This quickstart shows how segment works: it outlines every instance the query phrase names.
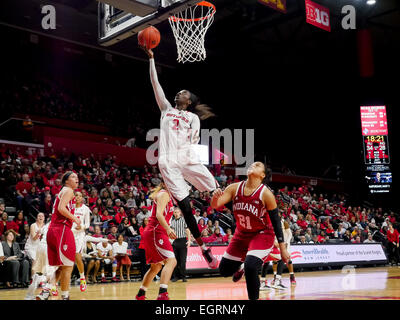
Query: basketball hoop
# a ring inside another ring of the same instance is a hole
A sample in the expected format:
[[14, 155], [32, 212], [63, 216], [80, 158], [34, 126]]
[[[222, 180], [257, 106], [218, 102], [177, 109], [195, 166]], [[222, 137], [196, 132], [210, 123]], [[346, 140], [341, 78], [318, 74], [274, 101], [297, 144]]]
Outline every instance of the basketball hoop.
[[206, 51], [204, 46], [205, 36], [208, 29], [213, 22], [216, 9], [213, 4], [206, 1], [202, 1], [193, 6], [186, 9], [178, 13], [177, 15], [173, 15], [168, 18], [170, 24], [177, 44], [178, 62], [184, 63], [188, 62], [203, 61], [206, 57]]

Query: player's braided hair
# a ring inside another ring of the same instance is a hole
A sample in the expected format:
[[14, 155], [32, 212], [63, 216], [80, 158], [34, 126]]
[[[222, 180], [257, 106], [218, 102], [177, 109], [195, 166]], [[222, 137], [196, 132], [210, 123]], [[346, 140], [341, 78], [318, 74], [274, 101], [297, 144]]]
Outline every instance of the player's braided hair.
[[190, 93], [190, 97], [191, 103], [188, 107], [191, 111], [195, 113], [199, 116], [200, 120], [204, 120], [216, 116], [215, 114], [209, 106], [205, 104], [200, 104], [200, 100], [199, 99], [196, 95], [189, 91]]

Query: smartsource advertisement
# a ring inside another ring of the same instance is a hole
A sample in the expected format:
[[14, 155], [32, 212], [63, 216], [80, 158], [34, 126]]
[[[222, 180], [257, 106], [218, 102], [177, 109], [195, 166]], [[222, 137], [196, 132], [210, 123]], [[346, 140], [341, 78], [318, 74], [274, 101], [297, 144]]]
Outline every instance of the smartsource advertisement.
[[[380, 242], [375, 244], [349, 244], [337, 245], [333, 244], [325, 245], [291, 245], [290, 249], [292, 262], [295, 265], [343, 264], [344, 265], [351, 263], [386, 263], [387, 259]], [[188, 271], [196, 269], [207, 269], [208, 266], [201, 253], [199, 247], [190, 247], [188, 250], [186, 267]], [[212, 246], [212, 252], [219, 262], [228, 246]]]

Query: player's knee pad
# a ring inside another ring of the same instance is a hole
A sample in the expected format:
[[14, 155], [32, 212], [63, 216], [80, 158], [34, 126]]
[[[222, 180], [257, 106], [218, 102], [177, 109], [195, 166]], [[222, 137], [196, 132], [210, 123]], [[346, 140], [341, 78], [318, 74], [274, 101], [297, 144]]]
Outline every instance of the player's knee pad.
[[244, 264], [245, 274], [255, 273], [258, 275], [263, 263], [262, 259], [259, 258], [255, 256], [249, 255], [247, 255]]
[[229, 277], [233, 275], [239, 268], [242, 263], [243, 262], [231, 260], [223, 257], [222, 258], [219, 265], [219, 271], [222, 277]]

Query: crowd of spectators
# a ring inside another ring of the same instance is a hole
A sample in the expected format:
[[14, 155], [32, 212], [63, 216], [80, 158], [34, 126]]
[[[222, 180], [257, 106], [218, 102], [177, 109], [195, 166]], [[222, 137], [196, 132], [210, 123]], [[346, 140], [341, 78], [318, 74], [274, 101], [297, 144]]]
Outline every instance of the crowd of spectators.
[[[29, 234], [29, 227], [36, 219], [38, 213], [43, 212], [47, 221], [50, 219], [54, 200], [61, 188], [61, 177], [65, 171], [75, 171], [79, 178], [79, 186], [77, 191], [81, 192], [86, 204], [91, 209], [91, 223], [89, 231], [94, 237], [106, 237], [113, 243], [117, 241], [119, 235], [123, 236], [130, 250], [141, 253], [140, 236], [151, 214], [151, 202], [148, 197], [153, 187], [162, 181], [157, 166], [146, 166], [142, 168], [119, 167], [111, 155], [102, 160], [71, 155], [65, 155], [57, 157], [40, 157], [36, 154], [24, 154], [8, 149], [3, 146], [0, 150], [0, 198], [4, 198], [5, 202], [0, 203], [0, 236], [4, 246], [6, 232], [12, 229], [15, 234], [15, 242], [19, 244], [22, 250]], [[271, 186], [276, 196], [282, 218], [288, 222], [293, 233], [292, 243], [318, 244], [336, 241], [347, 243], [365, 243], [377, 241], [383, 242], [389, 251], [391, 260], [398, 264], [398, 237], [392, 236], [394, 230], [398, 229], [399, 216], [393, 211], [385, 211], [381, 208], [368, 208], [348, 205], [344, 195], [335, 194], [331, 195], [319, 193], [310, 185], [304, 185], [300, 187], [285, 187], [280, 189], [276, 186]], [[210, 193], [191, 190], [192, 209], [204, 241], [209, 244], [228, 244], [235, 231], [235, 223], [231, 210], [228, 206], [215, 210], [210, 207]], [[211, 170], [223, 189], [231, 183], [240, 181], [238, 176], [227, 175], [223, 170]], [[17, 208], [11, 220], [5, 205]], [[139, 255], [142, 264], [144, 263], [143, 252]]]

